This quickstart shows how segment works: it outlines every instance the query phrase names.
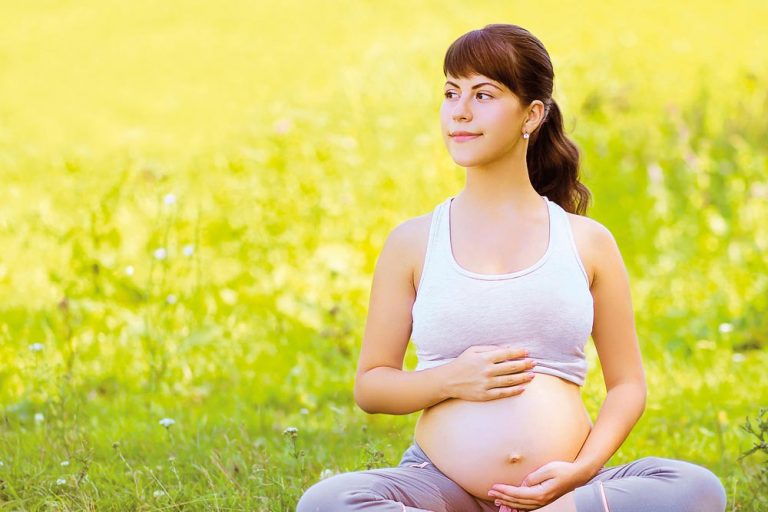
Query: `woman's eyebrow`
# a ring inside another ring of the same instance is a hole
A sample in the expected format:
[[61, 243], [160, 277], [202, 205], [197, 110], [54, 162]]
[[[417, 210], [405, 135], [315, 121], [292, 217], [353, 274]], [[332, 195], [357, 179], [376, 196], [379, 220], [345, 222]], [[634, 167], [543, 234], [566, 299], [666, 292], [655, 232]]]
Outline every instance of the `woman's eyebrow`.
[[[502, 90], [501, 88], [489, 82], [481, 82], [471, 87], [472, 91], [484, 85], [489, 85], [495, 87], [500, 90]], [[452, 85], [456, 87], [461, 87], [459, 85], [453, 82], [449, 81], [447, 81], [445, 85]]]

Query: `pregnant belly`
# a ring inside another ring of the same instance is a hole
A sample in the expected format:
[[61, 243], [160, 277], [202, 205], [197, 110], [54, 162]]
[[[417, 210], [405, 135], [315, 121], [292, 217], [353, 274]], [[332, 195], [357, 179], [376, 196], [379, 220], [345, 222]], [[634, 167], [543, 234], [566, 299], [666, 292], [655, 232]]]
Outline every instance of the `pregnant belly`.
[[521, 395], [482, 402], [448, 399], [425, 410], [419, 418], [414, 435], [416, 441], [436, 467], [474, 496], [489, 501], [488, 491], [494, 483], [519, 485], [528, 473], [553, 460], [574, 461], [593, 425], [581, 399], [579, 386], [554, 376], [538, 373]]

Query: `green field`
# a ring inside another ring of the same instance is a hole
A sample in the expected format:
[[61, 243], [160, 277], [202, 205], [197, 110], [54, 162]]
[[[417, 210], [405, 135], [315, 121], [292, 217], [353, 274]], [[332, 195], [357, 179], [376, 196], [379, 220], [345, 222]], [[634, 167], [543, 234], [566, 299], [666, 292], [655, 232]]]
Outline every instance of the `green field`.
[[[318, 2], [147, 2], [43, 0], [36, 2], [0, 1], [0, 268], [0, 510], [241, 510], [292, 511], [300, 494], [323, 474], [394, 465], [409, 444], [417, 416], [367, 415], [353, 403], [352, 389], [374, 265], [386, 237], [396, 224], [429, 211], [464, 185], [464, 171], [452, 162], [439, 133], [438, 111], [442, 96], [442, 59], [448, 44], [465, 32], [496, 21], [524, 25], [545, 43], [555, 65], [555, 98], [563, 112], [567, 133], [582, 150], [582, 179], [594, 196], [588, 215], [612, 230], [626, 263], [649, 388], [647, 410], [609, 466], [648, 455], [687, 459], [711, 468], [727, 487], [729, 512], [768, 510], [767, 448], [739, 459], [758, 439], [740, 427], [768, 404], [768, 262], [768, 122], [768, 39], [766, 2], [645, 2], [642, 7], [602, 2]], [[588, 343], [590, 370], [582, 395], [594, 419], [605, 393], [594, 346]], [[414, 346], [408, 346], [407, 370], [416, 367]]]

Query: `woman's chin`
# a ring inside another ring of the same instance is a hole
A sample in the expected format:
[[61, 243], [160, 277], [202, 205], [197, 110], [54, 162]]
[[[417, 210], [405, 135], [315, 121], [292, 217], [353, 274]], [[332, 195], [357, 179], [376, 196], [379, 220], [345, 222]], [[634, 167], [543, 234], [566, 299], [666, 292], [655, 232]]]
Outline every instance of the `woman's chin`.
[[452, 155], [453, 161], [459, 166], [466, 168], [482, 166], [486, 161], [486, 159], [479, 158], [474, 155]]

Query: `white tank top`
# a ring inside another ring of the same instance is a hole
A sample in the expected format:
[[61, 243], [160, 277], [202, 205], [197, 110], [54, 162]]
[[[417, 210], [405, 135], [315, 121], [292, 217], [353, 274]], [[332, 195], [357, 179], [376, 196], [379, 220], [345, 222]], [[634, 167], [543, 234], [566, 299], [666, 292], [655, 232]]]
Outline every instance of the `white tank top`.
[[538, 362], [532, 371], [556, 376], [583, 386], [587, 368], [584, 347], [592, 329], [593, 319], [593, 298], [589, 289], [588, 277], [577, 252], [567, 213], [556, 203], [541, 195], [547, 205], [549, 216], [549, 237], [546, 251], [536, 263], [522, 270], [504, 274], [479, 274], [461, 267], [454, 258], [451, 250], [449, 224], [449, 206], [454, 197], [450, 197], [435, 207], [432, 218], [426, 255], [412, 312], [412, 338], [418, 358], [417, 371], [448, 363], [472, 345], [509, 345], [528, 349], [530, 358]]

